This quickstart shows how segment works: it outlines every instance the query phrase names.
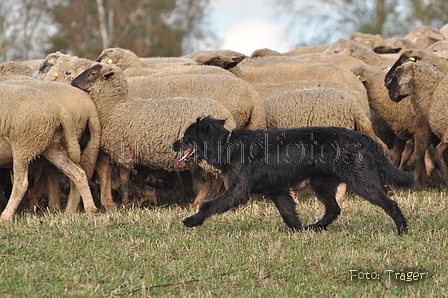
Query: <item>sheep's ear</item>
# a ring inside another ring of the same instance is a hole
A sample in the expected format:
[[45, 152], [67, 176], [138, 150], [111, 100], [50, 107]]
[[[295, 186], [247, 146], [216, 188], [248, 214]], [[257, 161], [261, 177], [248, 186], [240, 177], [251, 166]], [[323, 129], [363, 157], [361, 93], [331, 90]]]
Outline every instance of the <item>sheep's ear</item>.
[[123, 71], [130, 67], [131, 64], [120, 64], [116, 66], [120, 67]]
[[408, 67], [404, 69], [403, 70], [400, 74], [398, 80], [398, 84], [400, 85], [409, 83], [413, 76], [413, 67]]
[[102, 73], [104, 78], [107, 80], [111, 78], [114, 74], [114, 72], [110, 70], [106, 70], [108, 71], [105, 71]]

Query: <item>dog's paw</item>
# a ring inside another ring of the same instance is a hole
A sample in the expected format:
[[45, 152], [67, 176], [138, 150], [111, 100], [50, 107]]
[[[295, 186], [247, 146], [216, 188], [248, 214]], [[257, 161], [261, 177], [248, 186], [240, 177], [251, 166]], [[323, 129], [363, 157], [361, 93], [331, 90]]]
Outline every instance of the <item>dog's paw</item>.
[[204, 219], [203, 217], [196, 214], [195, 215], [188, 217], [183, 220], [183, 224], [188, 227], [193, 227], [201, 225], [204, 221]]
[[327, 228], [328, 227], [317, 224], [314, 224], [310, 225], [304, 228], [307, 230], [313, 230], [317, 232], [325, 231]]

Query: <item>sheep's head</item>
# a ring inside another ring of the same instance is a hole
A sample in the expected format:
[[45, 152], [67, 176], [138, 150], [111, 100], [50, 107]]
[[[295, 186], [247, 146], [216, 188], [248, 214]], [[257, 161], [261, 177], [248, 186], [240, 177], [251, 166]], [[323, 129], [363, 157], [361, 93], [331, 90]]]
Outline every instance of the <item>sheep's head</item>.
[[129, 64], [136, 60], [134, 59], [139, 59], [137, 55], [133, 52], [127, 49], [119, 48], [110, 48], [102, 51], [100, 55], [96, 60], [97, 62], [111, 64]]
[[386, 87], [390, 84], [392, 83], [392, 79], [397, 68], [405, 63], [410, 62], [416, 62], [421, 60], [421, 51], [417, 50], [408, 50], [403, 52], [391, 68], [386, 75], [385, 80], [385, 85]]
[[342, 55], [351, 56], [352, 51], [358, 46], [358, 47], [362, 47], [361, 45], [351, 40], [341, 39], [339, 39], [328, 47], [322, 54], [326, 55], [331, 54], [337, 54]]
[[414, 68], [416, 64], [412, 62], [408, 62], [398, 67], [397, 67], [393, 75], [390, 79], [390, 83], [386, 86], [389, 91], [389, 96], [393, 101], [398, 102], [409, 95], [412, 91], [412, 85], [410, 83], [414, 75]]
[[417, 26], [412, 29], [404, 38], [410, 40], [415, 44], [418, 49], [424, 50], [432, 44], [436, 42], [441, 40], [445, 40], [445, 38], [441, 32], [437, 29], [433, 28], [429, 26]]
[[442, 40], [444, 41], [439, 41], [433, 44], [426, 49], [426, 51], [433, 53], [439, 57], [446, 59], [448, 58], [448, 41], [446, 40]]

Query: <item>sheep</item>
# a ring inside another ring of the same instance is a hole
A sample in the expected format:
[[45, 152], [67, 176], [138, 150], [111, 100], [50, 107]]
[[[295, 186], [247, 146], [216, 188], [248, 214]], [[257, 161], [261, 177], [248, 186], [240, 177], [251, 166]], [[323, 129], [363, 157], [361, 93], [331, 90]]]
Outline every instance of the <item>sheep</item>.
[[279, 52], [274, 50], [272, 50], [268, 48], [261, 48], [263, 49], [258, 49], [252, 52], [252, 53], [250, 56], [250, 58], [262, 57], [267, 56], [279, 56], [283, 55]]
[[[186, 165], [179, 167], [176, 161], [181, 157], [170, 150], [169, 145], [179, 138], [181, 133], [199, 116], [213, 115], [221, 119], [226, 119], [227, 129], [235, 128], [235, 122], [229, 110], [216, 101], [204, 98], [181, 98], [177, 97], [158, 99], [142, 99], [129, 96], [129, 86], [123, 70], [116, 65], [104, 63], [96, 63], [72, 81], [72, 85], [88, 92], [98, 108], [102, 129], [101, 148], [111, 159], [120, 166], [123, 179], [122, 186], [124, 196], [126, 196], [126, 181], [129, 176], [129, 170], [138, 165], [144, 165], [152, 168], [170, 171], [178, 171], [188, 169], [197, 169], [197, 167]], [[99, 171], [102, 200], [108, 200], [113, 204], [110, 190], [109, 165], [105, 164], [103, 169]], [[197, 197], [195, 201], [204, 200]]]
[[397, 142], [396, 145], [401, 145], [401, 148], [394, 148], [393, 162], [402, 169], [404, 162], [402, 161], [400, 166], [400, 157], [404, 147], [405, 142], [412, 139], [414, 144], [413, 152], [415, 157], [415, 179], [417, 189], [424, 189], [429, 181], [428, 175], [425, 166], [425, 151], [431, 145], [432, 135], [431, 129], [420, 109], [413, 107], [413, 104], [408, 97], [397, 103], [390, 100], [388, 90], [384, 84], [386, 73], [382, 68], [364, 65], [359, 65], [351, 68], [354, 74], [358, 76], [363, 83], [367, 90], [370, 107], [383, 119], [389, 124], [397, 137], [402, 142]]
[[4, 221], [11, 220], [28, 187], [28, 170], [30, 163], [41, 155], [57, 167], [71, 179], [71, 185], [69, 200], [79, 191], [83, 199], [84, 206], [86, 213], [94, 213], [97, 209], [92, 198], [85, 173], [78, 165], [80, 158], [80, 150], [70, 113], [64, 105], [56, 100], [49, 94], [33, 87], [12, 84], [7, 82], [0, 82], [0, 152], [0, 165], [4, 165], [12, 162], [14, 175], [12, 192], [6, 207], [2, 213], [0, 219]]
[[[350, 70], [336, 65], [321, 63], [304, 62], [294, 58], [288, 57], [280, 57], [269, 56], [250, 59], [247, 63], [245, 59], [241, 64], [228, 69], [243, 79], [254, 85], [259, 94], [264, 98], [277, 95], [286, 92], [316, 87], [322, 87], [339, 88], [355, 96], [362, 108], [362, 110], [367, 117], [371, 118], [371, 113], [365, 88], [362, 84]], [[226, 61], [225, 57], [221, 56], [216, 56], [203, 64], [210, 65], [223, 66]], [[376, 138], [386, 151], [387, 147], [381, 139]]]
[[448, 23], [446, 24], [439, 29], [439, 30], [443, 35], [446, 40], [448, 40]]
[[261, 129], [266, 127], [266, 122], [265, 113], [262, 101], [258, 93], [253, 86], [246, 82], [233, 76], [192, 74], [186, 75], [173, 73], [173, 75], [147, 76], [145, 77], [132, 77], [128, 78], [130, 88], [129, 95], [144, 98], [188, 97], [203, 97], [215, 100], [227, 107], [231, 112], [236, 123], [237, 127], [245, 127], [251, 129]]
[[39, 67], [35, 69], [31, 75], [33, 77], [45, 80], [65, 83], [68, 84], [80, 73], [92, 65], [95, 61], [88, 59], [61, 53], [60, 51], [53, 53], [49, 54]]
[[410, 50], [404, 51], [392, 66], [386, 76], [385, 81], [386, 85], [390, 81], [395, 69], [404, 63], [407, 62], [423, 61], [427, 63], [432, 64], [440, 71], [446, 75], [448, 75], [448, 62], [444, 59], [430, 52], [425, 50], [420, 50], [414, 49]]
[[386, 77], [386, 86], [389, 91], [389, 95], [392, 100], [398, 102], [409, 95], [411, 101], [419, 108], [429, 124], [432, 132], [440, 139], [440, 143], [436, 147], [434, 153], [434, 158], [439, 167], [444, 182], [448, 187], [448, 168], [443, 156], [443, 153], [448, 146], [448, 131], [445, 124], [448, 119], [448, 108], [446, 102], [448, 79], [446, 75], [441, 72], [434, 66], [422, 61], [407, 62], [397, 67], [394, 71], [390, 70]]
[[328, 63], [340, 66], [345, 68], [349, 68], [356, 65], [361, 64], [366, 64], [365, 62], [359, 59], [353, 57], [342, 55], [318, 55], [316, 56], [312, 56], [304, 58], [301, 60], [312, 62], [324, 63]]
[[[73, 124], [77, 140], [81, 140], [87, 127], [88, 129], [89, 138], [82, 151], [80, 162], [80, 166], [85, 172], [89, 180], [93, 174], [99, 150], [101, 133], [101, 128], [98, 113], [95, 105], [86, 93], [78, 89], [66, 84], [53, 82], [49, 82], [26, 76], [11, 76], [0, 78], [0, 82], [2, 81], [6, 83], [22, 86], [29, 86], [44, 91], [53, 96], [54, 100], [64, 104], [73, 121]], [[79, 204], [79, 199], [77, 198], [70, 201], [66, 209], [70, 213], [76, 212]], [[58, 200], [54, 199], [57, 206]], [[109, 206], [105, 205], [106, 209]]]
[[356, 42], [371, 50], [372, 50], [377, 47], [386, 45], [385, 44], [385, 42], [381, 35], [377, 34], [366, 34], [358, 32], [354, 32], [356, 33], [351, 34], [349, 38], [349, 40], [355, 41]]
[[314, 46], [302, 46], [287, 52], [283, 53], [284, 56], [296, 56], [304, 54], [313, 53], [321, 53], [326, 50], [329, 46], [330, 45], [318, 45]]
[[32, 71], [32, 70], [29, 66], [22, 62], [14, 61], [8, 61], [0, 64], [0, 76], [15, 75], [30, 75]]
[[417, 49], [425, 50], [425, 49], [435, 42], [442, 40], [445, 40], [445, 38], [441, 31], [430, 26], [417, 26], [412, 29], [404, 38], [409, 40], [414, 43]]
[[434, 43], [427, 48], [425, 50], [433, 53], [442, 58], [447, 59], [448, 57], [448, 40], [444, 40], [442, 41], [438, 41]]
[[384, 67], [391, 66], [395, 62], [399, 55], [393, 54], [378, 54], [373, 51], [368, 49], [364, 47], [358, 43], [351, 40], [343, 39], [339, 39], [328, 47], [321, 55], [329, 55], [334, 54], [345, 55], [357, 58], [365, 62], [366, 64], [375, 66]]

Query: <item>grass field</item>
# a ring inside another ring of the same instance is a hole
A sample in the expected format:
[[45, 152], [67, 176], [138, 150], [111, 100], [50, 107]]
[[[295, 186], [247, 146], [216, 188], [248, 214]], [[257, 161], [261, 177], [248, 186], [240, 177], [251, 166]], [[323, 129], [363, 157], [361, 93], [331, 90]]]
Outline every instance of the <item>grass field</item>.
[[[172, 205], [110, 212], [103, 211], [92, 216], [81, 213], [71, 216], [60, 214], [18, 214], [12, 223], [0, 223], [0, 297], [448, 297], [448, 199], [447, 192], [442, 188], [423, 192], [397, 192], [392, 198], [398, 202], [409, 222], [409, 234], [398, 237], [392, 220], [380, 209], [353, 195], [349, 195], [340, 203], [342, 210], [340, 217], [324, 232], [308, 231], [293, 233], [285, 226], [272, 203], [262, 200], [256, 200], [234, 211], [212, 217], [202, 226], [191, 229], [183, 226], [181, 220], [194, 212], [185, 207]], [[304, 224], [314, 223], [322, 216], [323, 207], [314, 197], [299, 200], [298, 211]]]

